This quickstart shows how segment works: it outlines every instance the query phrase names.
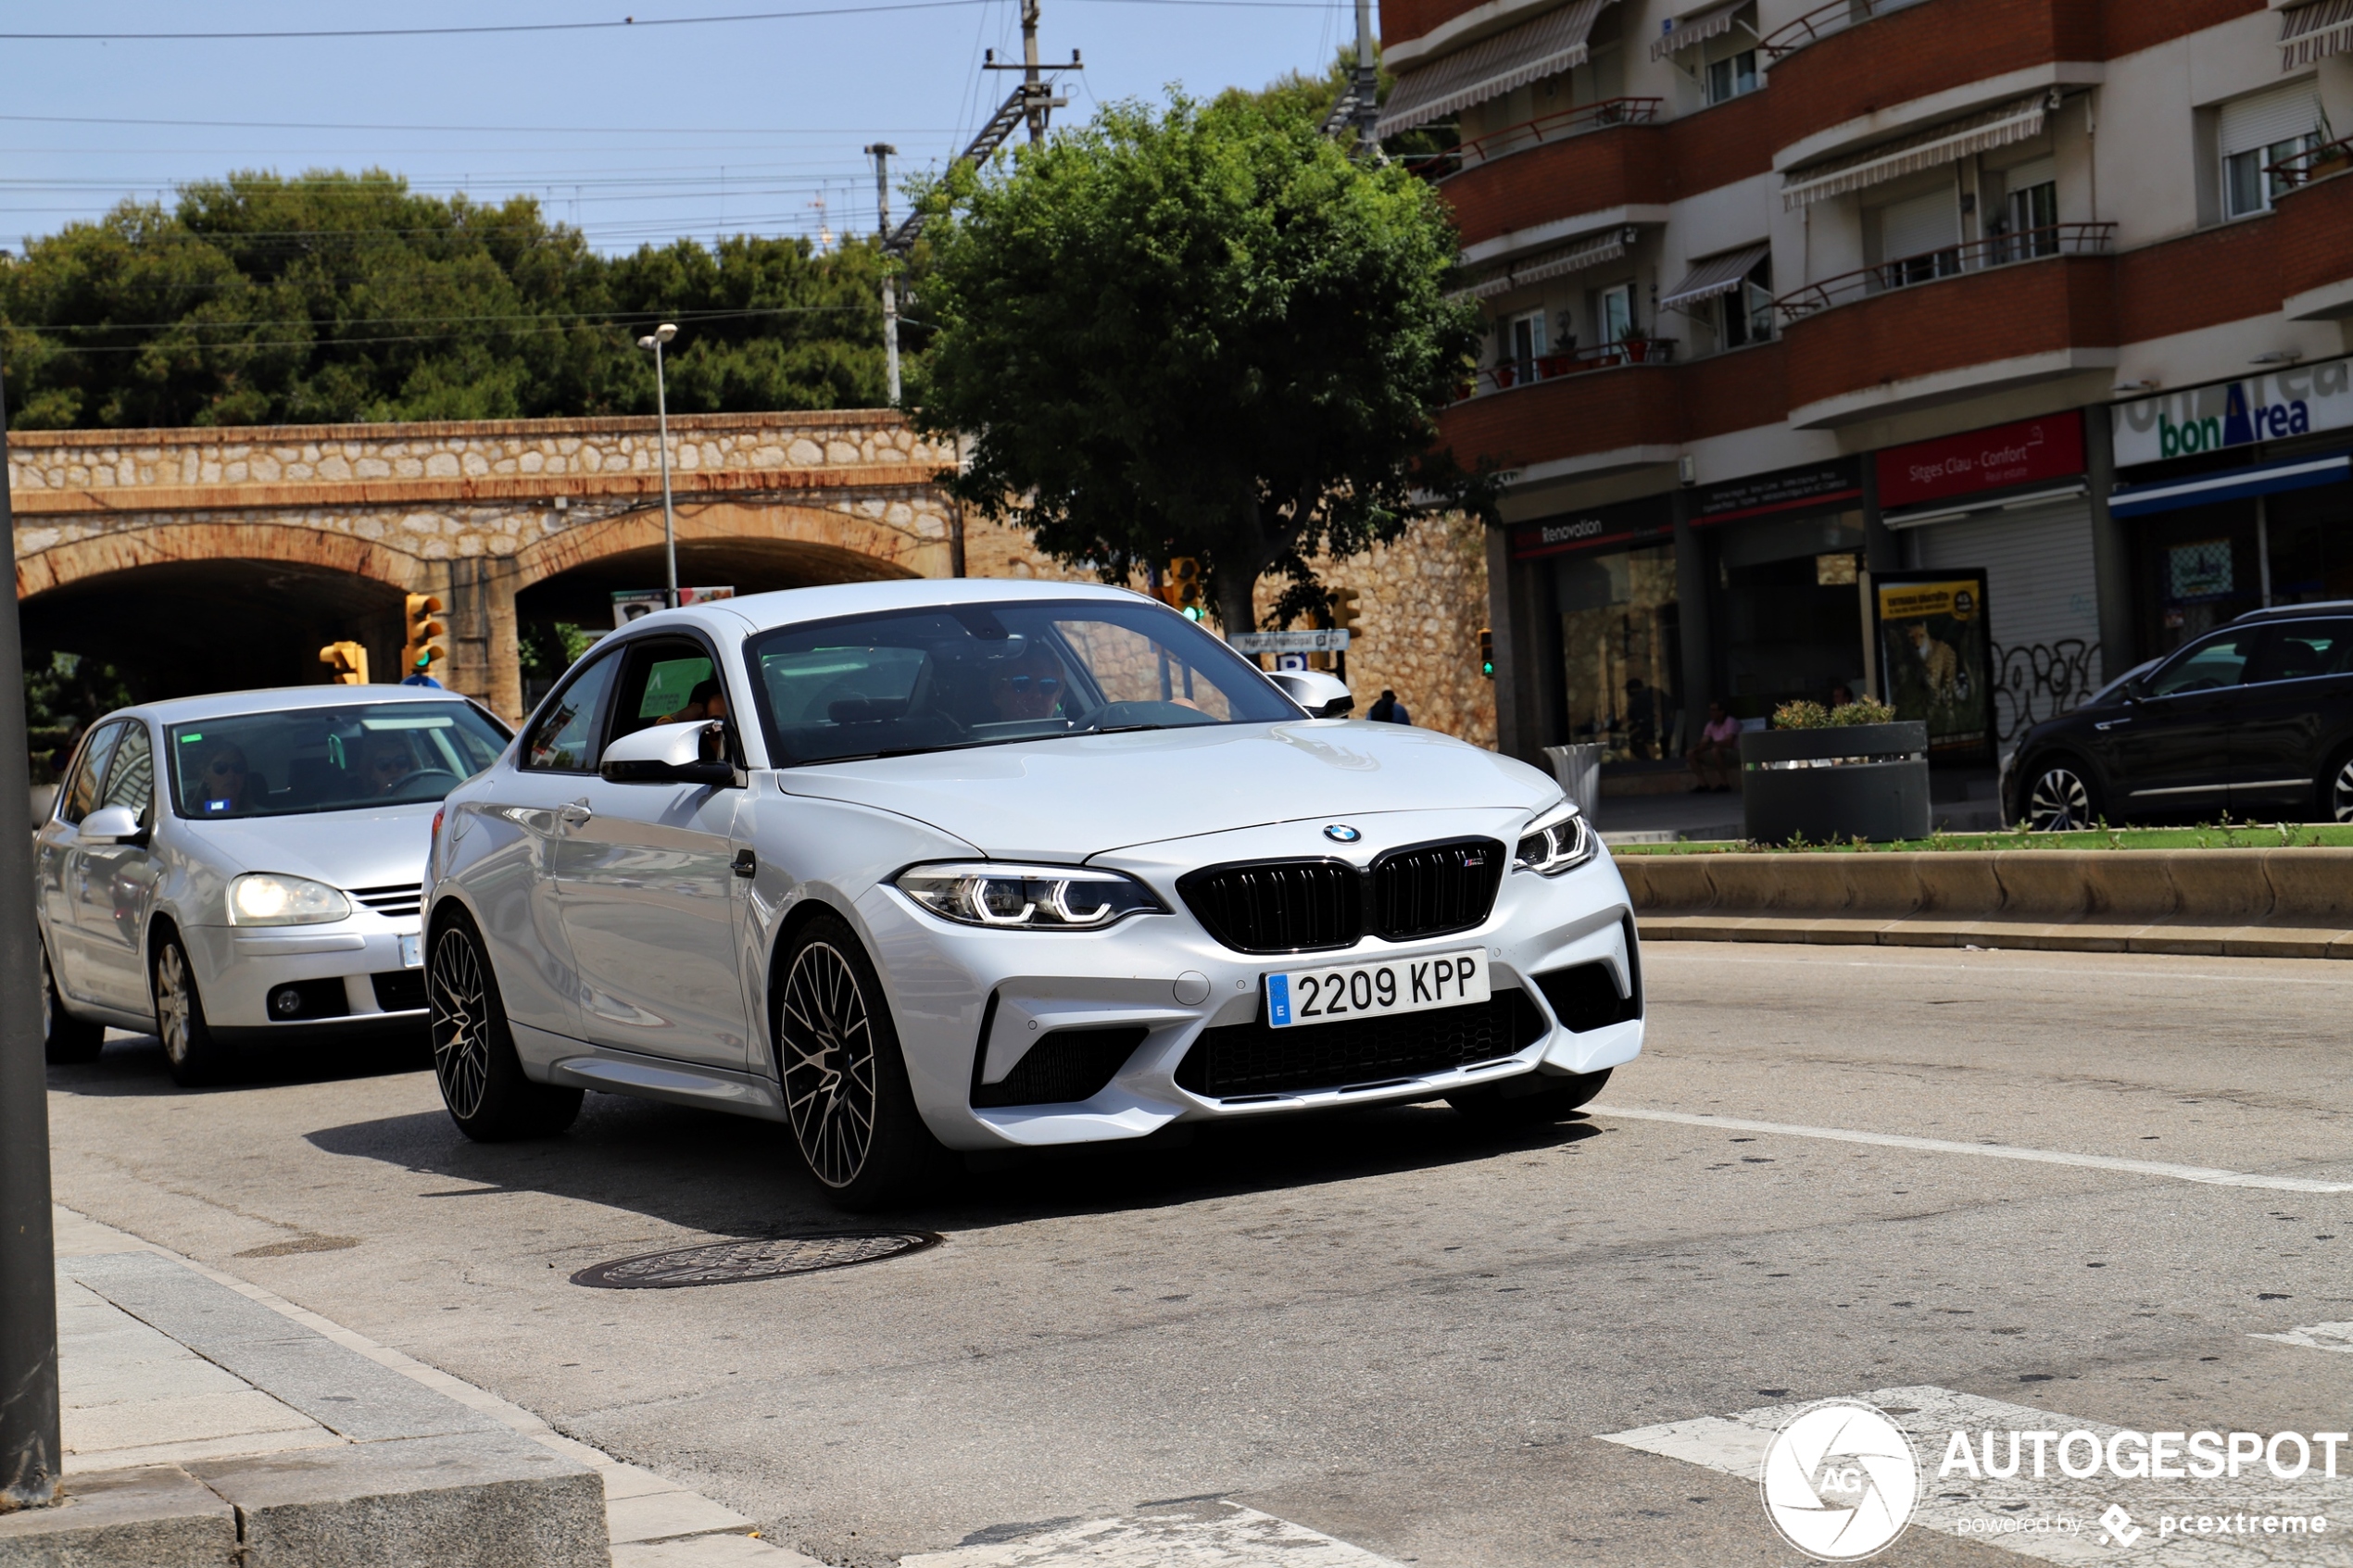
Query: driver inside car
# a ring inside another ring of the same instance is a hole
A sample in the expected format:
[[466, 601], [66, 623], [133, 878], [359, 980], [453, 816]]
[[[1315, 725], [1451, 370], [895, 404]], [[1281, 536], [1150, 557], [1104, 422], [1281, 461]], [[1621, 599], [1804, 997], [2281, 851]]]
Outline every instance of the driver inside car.
[[998, 719], [1004, 721], [1041, 721], [1054, 718], [1065, 685], [1066, 674], [1055, 654], [1034, 641], [1019, 658], [1012, 660], [990, 676], [990, 698]]
[[371, 738], [363, 755], [361, 782], [364, 792], [370, 796], [382, 796], [391, 793], [405, 779], [416, 771], [414, 760], [407, 746], [397, 740]]

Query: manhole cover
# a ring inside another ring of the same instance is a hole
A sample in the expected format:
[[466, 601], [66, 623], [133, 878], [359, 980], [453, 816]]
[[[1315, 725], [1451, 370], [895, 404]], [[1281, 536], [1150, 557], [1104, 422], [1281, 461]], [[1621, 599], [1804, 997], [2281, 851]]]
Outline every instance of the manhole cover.
[[636, 1256], [584, 1269], [570, 1276], [575, 1285], [603, 1288], [670, 1288], [761, 1280], [849, 1266], [925, 1249], [940, 1242], [936, 1233], [910, 1232], [852, 1233], [715, 1243]]

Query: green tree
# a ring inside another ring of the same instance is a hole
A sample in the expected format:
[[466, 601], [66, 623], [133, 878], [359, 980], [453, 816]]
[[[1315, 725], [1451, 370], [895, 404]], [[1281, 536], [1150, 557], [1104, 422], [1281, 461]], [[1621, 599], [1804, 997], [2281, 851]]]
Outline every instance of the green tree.
[[21, 429], [477, 419], [652, 412], [653, 368], [633, 341], [654, 319], [676, 320], [683, 332], [668, 360], [673, 408], [690, 412], [875, 406], [883, 398], [877, 262], [870, 245], [817, 257], [804, 240], [734, 238], [711, 250], [690, 240], [607, 259], [523, 196], [495, 205], [413, 194], [396, 175], [314, 171], [296, 179], [248, 172], [184, 186], [172, 207], [127, 201], [105, 217], [29, 243], [22, 257], [0, 266], [0, 350], [9, 365], [11, 425]]
[[1199, 558], [1227, 631], [1252, 629], [1254, 584], [1269, 574], [1290, 579], [1277, 611], [1284, 620], [1326, 602], [1309, 561], [1396, 537], [1419, 505], [1482, 503], [1483, 486], [1438, 448], [1432, 412], [1452, 398], [1477, 345], [1476, 307], [1442, 297], [1457, 248], [1451, 222], [1433, 191], [1394, 165], [1359, 162], [1320, 133], [1311, 94], [1278, 92], [1263, 97], [1231, 94], [1205, 107], [1177, 96], [1164, 112], [1127, 103], [1104, 108], [1091, 124], [977, 170], [961, 169], [933, 193], [922, 307], [938, 332], [913, 382], [914, 420], [931, 432], [971, 434], [971, 465], [956, 486], [976, 509], [1026, 527], [1049, 554], [1122, 582], [1138, 567], [1176, 555]]

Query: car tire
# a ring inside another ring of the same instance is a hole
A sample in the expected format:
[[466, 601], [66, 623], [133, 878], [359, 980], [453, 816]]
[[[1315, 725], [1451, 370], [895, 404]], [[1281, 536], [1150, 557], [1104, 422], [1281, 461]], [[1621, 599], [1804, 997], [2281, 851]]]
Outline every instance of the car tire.
[[1584, 1107], [1603, 1090], [1612, 1075], [1609, 1068], [1552, 1080], [1548, 1087], [1528, 1089], [1524, 1079], [1513, 1084], [1490, 1085], [1448, 1096], [1448, 1104], [1474, 1124], [1493, 1128], [1526, 1127], [1557, 1122]]
[[2045, 832], [2074, 831], [2095, 827], [2103, 821], [2099, 791], [2088, 770], [2071, 758], [2061, 756], [2037, 761], [2023, 776], [2020, 787], [2019, 824], [2029, 831]]
[[41, 953], [41, 977], [45, 1060], [51, 1064], [77, 1064], [96, 1061], [103, 1051], [106, 1025], [73, 1017], [65, 1008], [44, 945]]
[[2353, 824], [2353, 747], [2334, 756], [2316, 780], [2315, 819], [2322, 823]]
[[554, 1135], [567, 1129], [579, 1115], [584, 1090], [538, 1083], [525, 1075], [516, 1051], [493, 969], [472, 922], [460, 914], [448, 918], [434, 935], [427, 970], [431, 1038], [434, 1073], [448, 1114], [466, 1137], [478, 1142], [501, 1142]]
[[158, 1040], [162, 1043], [167, 1069], [174, 1083], [185, 1088], [219, 1083], [230, 1074], [236, 1061], [236, 1048], [216, 1038], [209, 1027], [194, 970], [180, 936], [169, 932], [154, 946], [150, 974]]
[[897, 1033], [878, 977], [854, 931], [837, 916], [821, 913], [799, 928], [780, 951], [769, 1018], [787, 1120], [803, 1162], [835, 1205], [850, 1211], [870, 1211], [902, 1204], [928, 1184], [943, 1155], [915, 1108]]

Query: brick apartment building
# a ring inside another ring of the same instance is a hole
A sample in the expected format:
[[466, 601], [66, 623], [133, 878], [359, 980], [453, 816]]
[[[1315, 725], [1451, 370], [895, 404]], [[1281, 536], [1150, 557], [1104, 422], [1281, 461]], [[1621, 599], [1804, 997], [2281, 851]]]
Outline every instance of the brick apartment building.
[[1425, 165], [1458, 216], [1466, 281], [1490, 325], [1479, 374], [1441, 422], [1461, 456], [1490, 455], [1510, 470], [1503, 526], [1487, 542], [1501, 746], [1531, 758], [1541, 745], [1600, 737], [1623, 759], [1688, 745], [1711, 698], [1745, 719], [1839, 686], [1938, 703], [1931, 735], [1982, 759], [2128, 669], [2255, 605], [2353, 596], [2353, 0], [1389, 0], [1384, 60], [1397, 77], [1381, 130], [1455, 126], [1459, 148]]

